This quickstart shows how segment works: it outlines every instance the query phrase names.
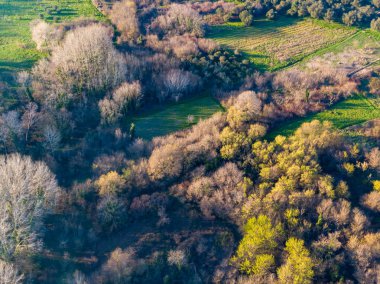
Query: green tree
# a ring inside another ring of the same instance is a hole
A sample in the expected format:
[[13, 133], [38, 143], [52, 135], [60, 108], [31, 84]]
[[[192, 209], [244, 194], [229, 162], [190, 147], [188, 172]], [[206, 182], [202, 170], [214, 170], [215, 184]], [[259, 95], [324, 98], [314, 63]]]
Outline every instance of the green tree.
[[282, 230], [281, 225], [273, 226], [270, 219], [264, 215], [260, 215], [256, 218], [254, 217], [248, 220], [247, 224], [244, 227], [244, 236], [239, 245], [236, 254], [232, 259], [233, 263], [237, 264], [241, 272], [248, 274], [262, 275], [270, 271], [274, 266], [274, 252], [278, 245], [278, 239], [282, 234]]
[[310, 258], [310, 254], [308, 250], [304, 247], [304, 241], [296, 238], [291, 238], [286, 242], [286, 246], [285, 250], [287, 251], [288, 255], [286, 262], [278, 270], [278, 275], [280, 283], [284, 283], [289, 284], [289, 283], [298, 284], [303, 284], [312, 283], [312, 279], [314, 275], [312, 259]]

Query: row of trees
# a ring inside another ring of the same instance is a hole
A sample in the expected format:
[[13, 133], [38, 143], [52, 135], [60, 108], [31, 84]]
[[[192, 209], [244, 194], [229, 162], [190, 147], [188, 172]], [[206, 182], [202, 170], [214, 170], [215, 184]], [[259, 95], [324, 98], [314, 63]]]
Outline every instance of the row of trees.
[[352, 0], [348, 1], [316, 1], [312, 0], [306, 1], [280, 0], [272, 1], [261, 0], [257, 1], [246, 1], [246, 7], [251, 10], [253, 14], [260, 15], [266, 15], [270, 18], [278, 14], [287, 14], [287, 15], [303, 17], [308, 16], [319, 19], [324, 19], [328, 21], [337, 21], [349, 26], [357, 25], [370, 27], [371, 23], [375, 23], [378, 19], [378, 12], [380, 8], [380, 4], [377, 0], [369, 1], [356, 1]]

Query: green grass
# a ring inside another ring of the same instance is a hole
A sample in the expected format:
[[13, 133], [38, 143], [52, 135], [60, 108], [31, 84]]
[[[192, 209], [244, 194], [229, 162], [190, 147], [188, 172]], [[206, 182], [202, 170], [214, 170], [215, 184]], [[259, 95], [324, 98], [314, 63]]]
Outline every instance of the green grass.
[[362, 95], [356, 95], [336, 104], [332, 107], [324, 111], [299, 118], [292, 119], [278, 124], [267, 136], [268, 139], [273, 139], [278, 135], [288, 136], [294, 133], [296, 129], [300, 127], [303, 123], [313, 121], [311, 120], [329, 121], [333, 122], [333, 126], [339, 129], [343, 129], [350, 126], [359, 124], [376, 118], [380, 118], [380, 108], [375, 103], [376, 98], [367, 98]]
[[36, 50], [34, 44], [31, 39], [31, 34], [29, 26], [31, 21], [40, 17], [49, 22], [58, 21], [64, 21], [83, 16], [83, 17], [102, 18], [102, 16], [91, 3], [91, 0], [0, 0], [0, 78], [7, 81], [17, 72], [23, 69], [31, 68], [36, 61], [45, 55]]
[[245, 28], [241, 22], [232, 22], [222, 25], [211, 27], [207, 37], [216, 41], [227, 48], [241, 50], [260, 70], [276, 70], [290, 65], [300, 61], [305, 58], [336, 44], [340, 43], [356, 34], [358, 30], [356, 28], [348, 27], [334, 23], [330, 23], [320, 20], [315, 20], [307, 18], [303, 19], [286, 17], [282, 17], [273, 21], [262, 19], [256, 20], [252, 26]]
[[199, 119], [204, 119], [209, 117], [216, 112], [224, 110], [219, 103], [209, 95], [184, 100], [178, 103], [174, 103], [168, 106], [148, 111], [134, 118], [133, 121], [135, 123], [137, 136], [146, 139], [150, 139], [156, 136], [161, 136], [193, 125], [187, 121], [188, 115], [193, 115], [194, 119], [193, 123], [197, 123]]

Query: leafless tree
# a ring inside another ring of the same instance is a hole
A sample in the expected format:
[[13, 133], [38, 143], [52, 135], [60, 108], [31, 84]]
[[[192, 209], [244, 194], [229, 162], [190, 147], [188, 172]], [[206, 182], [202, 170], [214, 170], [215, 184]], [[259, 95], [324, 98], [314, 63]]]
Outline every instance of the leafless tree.
[[[197, 77], [188, 71], [184, 71], [180, 69], [170, 69], [164, 76], [163, 80], [163, 84], [165, 88], [165, 94], [168, 95], [177, 100], [193, 88], [194, 88], [197, 82]], [[163, 100], [162, 96], [160, 100]]]
[[189, 33], [195, 36], [202, 36], [204, 33], [203, 25], [203, 21], [201, 17], [197, 11], [193, 9], [190, 5], [173, 3], [170, 7], [166, 14], [158, 17], [152, 24], [152, 29], [158, 28], [164, 33], [181, 35], [182, 34]]
[[84, 27], [80, 27], [68, 32], [61, 44], [52, 51], [52, 56], [47, 60], [41, 60], [33, 70], [33, 87], [35, 92], [34, 96], [41, 97], [42, 100], [47, 101], [52, 96], [54, 100], [61, 94], [74, 94], [76, 99], [84, 98], [86, 94], [108, 90], [118, 85], [124, 80], [126, 71], [125, 58], [114, 47], [112, 41], [112, 31], [110, 28], [100, 24], [94, 24]]
[[29, 98], [30, 94], [30, 90], [29, 90], [31, 83], [31, 77], [29, 72], [25, 71], [22, 71], [17, 74], [17, 82], [20, 86], [23, 91], [24, 91], [26, 96]]
[[58, 196], [58, 187], [54, 176], [43, 162], [33, 162], [30, 157], [13, 154], [9, 156], [0, 156], [0, 194], [2, 198], [0, 200], [0, 255], [6, 259], [10, 259], [16, 254], [24, 252], [37, 251], [41, 246], [42, 242], [39, 237], [43, 219], [48, 212], [54, 206]]
[[29, 103], [26, 107], [26, 109], [22, 117], [22, 126], [25, 132], [25, 140], [27, 143], [29, 134], [31, 128], [34, 127], [39, 119], [39, 114], [37, 111], [38, 106], [34, 103]]
[[24, 276], [18, 272], [18, 271], [14, 266], [14, 265], [10, 263], [6, 263], [6, 262], [0, 259], [0, 283], [3, 284], [18, 284], [23, 282], [23, 280]]
[[167, 260], [170, 265], [174, 265], [180, 268], [185, 265], [187, 261], [185, 252], [182, 250], [178, 249], [176, 250], [170, 250], [168, 254]]
[[22, 124], [19, 117], [19, 113], [16, 111], [9, 111], [9, 112], [2, 114], [0, 118], [0, 140], [4, 145], [6, 149], [14, 147], [20, 137], [21, 137], [22, 133]]
[[49, 126], [45, 128], [43, 133], [44, 137], [44, 147], [50, 151], [55, 151], [58, 147], [61, 141], [61, 135], [59, 131], [54, 127], [53, 126]]
[[38, 50], [41, 50], [49, 44], [49, 33], [51, 32], [51, 28], [49, 24], [46, 22], [41, 20], [37, 20], [32, 22], [31, 25], [32, 39], [36, 44]]

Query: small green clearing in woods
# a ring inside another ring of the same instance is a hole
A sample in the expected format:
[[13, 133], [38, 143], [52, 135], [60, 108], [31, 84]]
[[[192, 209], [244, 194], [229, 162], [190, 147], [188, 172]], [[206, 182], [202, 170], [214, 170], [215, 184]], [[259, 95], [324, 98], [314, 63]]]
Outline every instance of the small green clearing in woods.
[[[169, 105], [164, 108], [147, 111], [142, 114], [137, 116], [132, 120], [135, 124], [136, 136], [146, 139], [150, 139], [156, 136], [162, 136], [188, 127], [202, 119], [208, 118], [213, 114], [219, 111], [224, 111], [220, 103], [209, 95], [204, 96], [186, 99], [178, 103], [174, 103]], [[193, 115], [194, 119], [192, 123], [188, 123], [188, 117]]]
[[296, 129], [300, 127], [303, 123], [313, 121], [311, 120], [331, 121], [336, 128], [341, 129], [380, 117], [380, 109], [376, 103], [376, 99], [372, 97], [368, 98], [361, 95], [356, 95], [340, 102], [339, 102], [327, 110], [317, 113], [311, 114], [305, 117], [300, 117], [288, 120], [278, 124], [273, 128], [267, 136], [268, 139], [273, 139], [278, 135], [288, 136], [294, 133]]

